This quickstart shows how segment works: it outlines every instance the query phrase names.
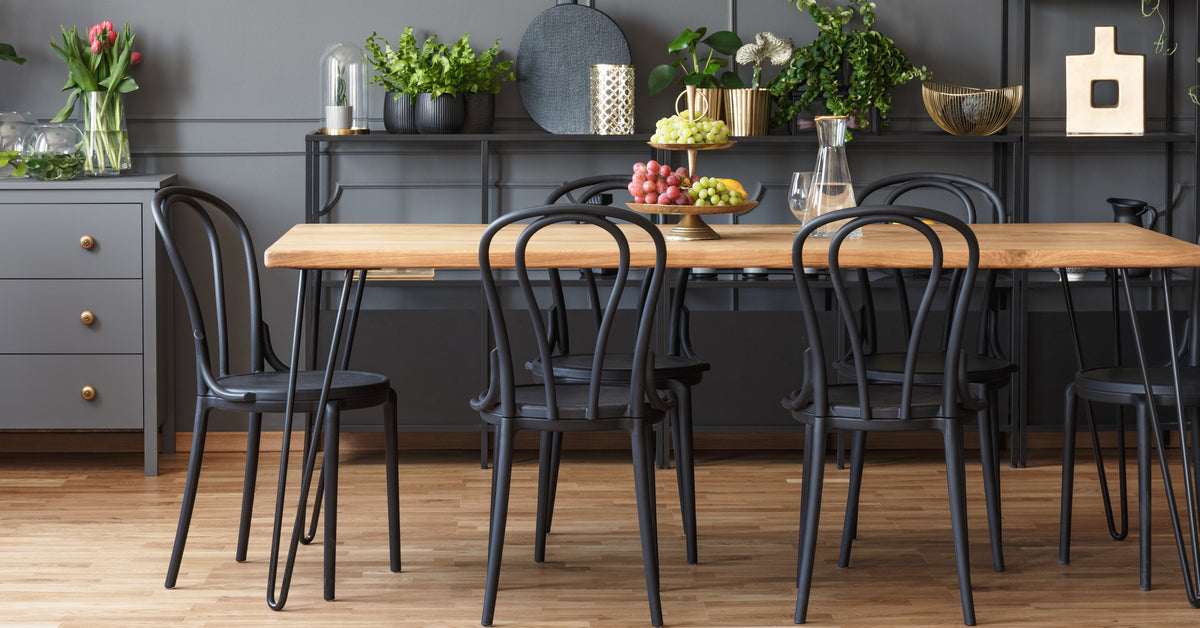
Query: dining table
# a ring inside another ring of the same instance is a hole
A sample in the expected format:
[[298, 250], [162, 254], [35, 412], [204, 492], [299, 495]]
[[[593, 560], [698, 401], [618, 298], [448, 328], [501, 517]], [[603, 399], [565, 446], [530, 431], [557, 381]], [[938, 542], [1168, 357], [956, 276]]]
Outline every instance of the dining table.
[[[387, 269], [478, 269], [478, 244], [486, 224], [412, 224], [301, 223], [292, 227], [264, 251], [266, 268], [300, 270], [291, 364], [298, 364], [305, 297], [309, 272], [342, 271], [343, 281], [326, 372], [332, 373], [343, 328], [353, 332], [354, 318], [368, 271]], [[970, 225], [979, 244], [979, 267], [983, 269], [1035, 270], [1080, 267], [1112, 269], [1124, 280], [1129, 268], [1200, 268], [1200, 245], [1126, 223], [1008, 223]], [[720, 239], [667, 242], [667, 267], [793, 269], [792, 249], [797, 225], [743, 224], [712, 225]], [[532, 268], [615, 267], [618, 255], [610, 237], [588, 225], [562, 224], [545, 228], [529, 245], [525, 260]], [[929, 268], [932, 256], [927, 241], [909, 229], [883, 224], [865, 227], [861, 238], [845, 242], [838, 260], [843, 268]], [[1160, 442], [1158, 457], [1188, 601], [1194, 607], [1200, 606], [1196, 584], [1200, 577], [1200, 525], [1191, 468], [1196, 463], [1185, 438], [1180, 438], [1187, 517], [1186, 534], [1177, 506], [1168, 460]], [[268, 580], [268, 602], [281, 607], [305, 513], [305, 500], [313, 461], [308, 459], [288, 556], [283, 590], [276, 605], [275, 576], [284, 496], [291, 412], [288, 404], [275, 519], [276, 533]], [[497, 234], [490, 261], [493, 268], [511, 268], [520, 224]], [[941, 225], [932, 225], [943, 237], [943, 264], [949, 269], [967, 264], [967, 248], [962, 239]], [[631, 233], [630, 256], [632, 267], [647, 267], [654, 263], [654, 250], [648, 236]], [[1170, 272], [1160, 272], [1164, 326], [1174, 347]], [[826, 247], [806, 245], [802, 264], [806, 269], [827, 267]], [[1183, 434], [1186, 423], [1178, 393], [1173, 427]], [[1128, 281], [1124, 281], [1128, 314], [1136, 318], [1136, 303]], [[1164, 427], [1154, 406], [1149, 408], [1154, 434], [1161, 434]], [[1145, 355], [1137, 352], [1147, 393], [1150, 389]], [[315, 429], [305, 458], [315, 458], [319, 436]], [[1142, 347], [1137, 325], [1131, 325], [1136, 345]], [[355, 280], [359, 280], [353, 299], [351, 287]]]

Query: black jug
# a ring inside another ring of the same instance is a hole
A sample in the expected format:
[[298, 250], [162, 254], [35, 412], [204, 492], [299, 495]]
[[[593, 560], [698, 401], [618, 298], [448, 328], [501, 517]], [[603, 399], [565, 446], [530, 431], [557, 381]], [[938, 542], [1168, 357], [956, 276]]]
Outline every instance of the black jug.
[[[1158, 210], [1143, 201], [1133, 199], [1117, 198], [1109, 198], [1105, 201], [1112, 206], [1114, 217], [1114, 222], [1120, 222], [1138, 225], [1153, 231], [1159, 216]], [[1144, 217], [1148, 213], [1150, 217], [1149, 224], [1144, 224]]]
[[[1122, 222], [1141, 226], [1147, 229], [1153, 230], [1157, 222], [1159, 214], [1155, 208], [1140, 200], [1121, 198], [1109, 198], [1105, 200], [1112, 206], [1114, 214], [1114, 222]], [[1149, 269], [1131, 268], [1126, 270], [1130, 277], [1144, 277], [1150, 274]], [[1150, 217], [1148, 225], [1144, 220], [1147, 213]]]

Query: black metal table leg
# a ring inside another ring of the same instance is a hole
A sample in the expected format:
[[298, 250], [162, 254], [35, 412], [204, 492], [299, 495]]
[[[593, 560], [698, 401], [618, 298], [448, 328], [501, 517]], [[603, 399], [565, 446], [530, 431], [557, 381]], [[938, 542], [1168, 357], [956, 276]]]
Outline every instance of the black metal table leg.
[[[1148, 402], [1146, 406], [1155, 440], [1157, 454], [1179, 558], [1188, 602], [1194, 608], [1200, 608], [1200, 600], [1197, 596], [1197, 582], [1200, 578], [1200, 528], [1197, 518], [1197, 497], [1193, 480], [1194, 450], [1183, 435], [1187, 432], [1181, 395], [1178, 362], [1174, 349], [1176, 341], [1173, 323], [1170, 283], [1171, 274], [1170, 269], [1163, 269], [1161, 274], [1166, 326], [1170, 351], [1177, 423], [1181, 435], [1180, 444], [1182, 463], [1191, 557], [1184, 538], [1166, 453], [1166, 448], [1155, 402]], [[1123, 268], [1119, 270], [1131, 320], [1131, 326], [1147, 400], [1154, 400], [1143, 344], [1136, 320], [1136, 307], [1132, 290], [1129, 284], [1127, 270]]]

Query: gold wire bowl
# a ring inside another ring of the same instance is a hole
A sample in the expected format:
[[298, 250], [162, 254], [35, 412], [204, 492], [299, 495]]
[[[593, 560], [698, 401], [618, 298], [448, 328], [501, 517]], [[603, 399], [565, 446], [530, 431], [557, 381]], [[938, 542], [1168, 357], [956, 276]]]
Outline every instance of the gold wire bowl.
[[966, 87], [926, 80], [922, 84], [922, 95], [927, 112], [939, 127], [954, 135], [982, 136], [993, 134], [1001, 130], [1011, 121], [1021, 104], [1023, 89], [1022, 84], [994, 89], [981, 89]]

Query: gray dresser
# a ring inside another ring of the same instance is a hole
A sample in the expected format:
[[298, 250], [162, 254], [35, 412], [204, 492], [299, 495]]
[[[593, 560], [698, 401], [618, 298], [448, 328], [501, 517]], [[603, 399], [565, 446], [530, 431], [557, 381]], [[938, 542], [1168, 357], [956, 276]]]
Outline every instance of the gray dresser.
[[162, 353], [167, 345], [159, 337], [163, 315], [158, 295], [170, 295], [169, 265], [160, 262], [150, 204], [156, 190], [175, 181], [175, 175], [142, 175], [46, 182], [29, 179], [0, 179], [0, 400], [0, 430], [43, 431], [66, 430], [140, 430], [143, 434], [145, 475], [156, 475], [159, 427], [163, 426], [164, 447], [173, 451], [173, 425], [167, 420]]

